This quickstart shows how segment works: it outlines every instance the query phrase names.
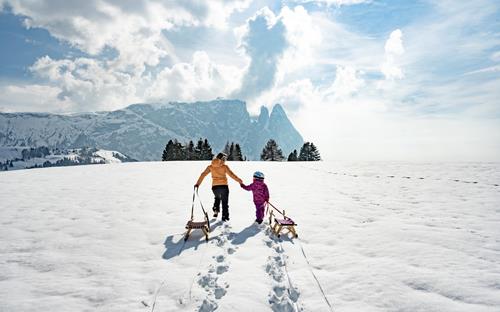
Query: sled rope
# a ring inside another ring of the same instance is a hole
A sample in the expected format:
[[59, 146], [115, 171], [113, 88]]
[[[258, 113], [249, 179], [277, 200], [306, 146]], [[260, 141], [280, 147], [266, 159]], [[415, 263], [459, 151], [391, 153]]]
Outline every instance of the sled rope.
[[155, 307], [157, 298], [158, 295], [160, 290], [164, 284], [166, 280], [163, 280], [159, 287], [158, 288], [155, 294], [154, 299], [152, 305], [151, 312], [154, 312]]
[[[270, 205], [274, 210], [275, 210], [281, 215], [285, 218], [283, 219], [289, 220], [290, 218], [286, 216], [285, 216], [283, 211], [279, 209], [269, 202], [267, 202], [269, 208]], [[267, 211], [266, 212], [267, 214]]]
[[307, 263], [309, 269], [319, 288], [326, 302], [330, 309], [330, 311], [333, 311], [333, 309], [322, 287], [318, 279], [314, 273], [312, 269], [309, 261], [302, 246], [299, 239], [299, 244], [303, 255]]
[[194, 216], [194, 212], [195, 196], [197, 196], [199, 200], [201, 208], [204, 214], [206, 214], [206, 212], [204, 208], [200, 197], [198, 192], [198, 188], [195, 188], [195, 191], [193, 193], [192, 205], [191, 214], [191, 220], [193, 220]]

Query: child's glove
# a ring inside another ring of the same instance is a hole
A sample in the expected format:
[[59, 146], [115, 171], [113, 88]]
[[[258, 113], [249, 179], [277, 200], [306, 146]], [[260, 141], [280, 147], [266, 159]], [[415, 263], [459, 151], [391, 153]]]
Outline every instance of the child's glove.
[[240, 187], [243, 188], [246, 186], [242, 183], [240, 183]]

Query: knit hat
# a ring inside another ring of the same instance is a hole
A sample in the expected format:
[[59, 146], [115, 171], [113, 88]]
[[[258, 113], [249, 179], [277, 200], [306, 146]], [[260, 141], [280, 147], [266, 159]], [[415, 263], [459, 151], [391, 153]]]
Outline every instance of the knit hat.
[[259, 171], [256, 171], [253, 175], [253, 177], [257, 179], [262, 180], [265, 178], [263, 173]]

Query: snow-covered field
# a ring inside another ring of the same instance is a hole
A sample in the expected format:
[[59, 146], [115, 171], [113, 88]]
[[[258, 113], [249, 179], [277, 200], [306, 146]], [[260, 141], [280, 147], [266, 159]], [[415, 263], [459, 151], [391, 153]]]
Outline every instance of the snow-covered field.
[[[0, 173], [0, 311], [239, 311], [500, 311], [500, 164], [319, 163], [281, 163], [235, 162], [228, 165], [249, 184], [253, 170], [264, 171], [271, 195], [271, 202], [283, 209], [298, 223], [298, 239], [277, 239], [269, 234], [268, 225], [256, 226], [251, 193], [242, 190], [234, 181], [230, 182], [230, 223], [213, 222], [208, 244], [197, 230], [183, 246], [184, 226], [190, 214], [193, 184], [208, 162], [149, 162], [25, 170]], [[200, 187], [200, 194], [206, 209], [211, 207], [210, 177]], [[197, 206], [196, 219], [201, 220], [201, 214]]]

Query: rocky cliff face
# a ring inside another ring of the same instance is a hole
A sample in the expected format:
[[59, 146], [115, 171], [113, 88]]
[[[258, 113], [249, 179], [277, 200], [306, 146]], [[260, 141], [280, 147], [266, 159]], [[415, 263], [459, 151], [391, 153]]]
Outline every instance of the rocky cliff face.
[[86, 146], [118, 151], [139, 160], [159, 160], [166, 143], [170, 139], [176, 139], [183, 142], [200, 138], [207, 138], [215, 151], [220, 151], [228, 140], [240, 143], [243, 153], [250, 159], [258, 159], [261, 151], [268, 139], [272, 138], [276, 140], [286, 155], [294, 149], [299, 149], [304, 140], [288, 119], [284, 110], [279, 104], [275, 105], [271, 113], [263, 107], [257, 119], [250, 118], [245, 102], [237, 100], [215, 100], [207, 102], [183, 103], [172, 103], [164, 105], [142, 104], [135, 104], [117, 111], [68, 115], [21, 113], [0, 113], [0, 146], [34, 147], [43, 146], [54, 148], [77, 148]]

